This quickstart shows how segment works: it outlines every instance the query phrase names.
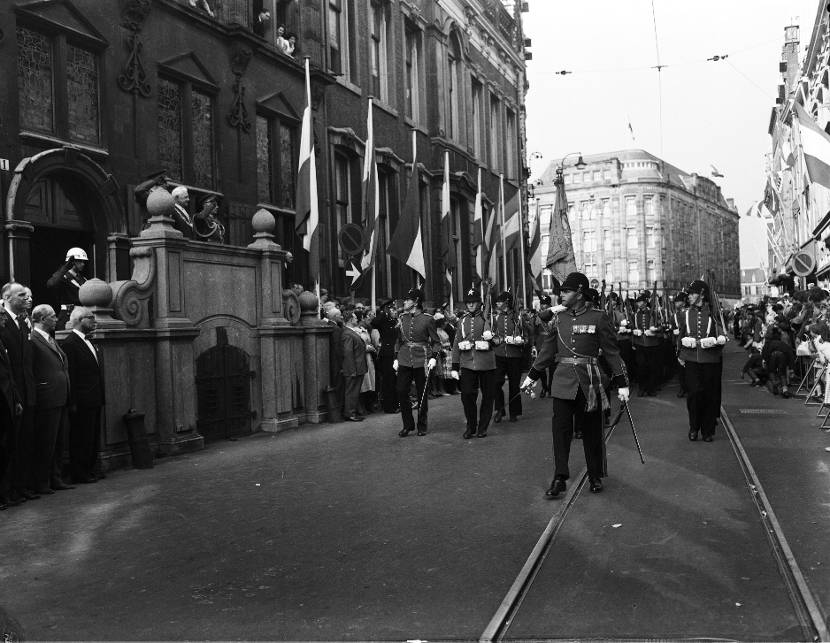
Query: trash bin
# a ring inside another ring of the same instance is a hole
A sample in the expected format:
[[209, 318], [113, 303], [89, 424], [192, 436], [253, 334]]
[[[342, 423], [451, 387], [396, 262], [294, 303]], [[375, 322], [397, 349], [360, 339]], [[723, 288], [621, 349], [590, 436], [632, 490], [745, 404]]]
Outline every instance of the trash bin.
[[126, 426], [133, 467], [140, 469], [147, 469], [153, 467], [153, 457], [146, 431], [144, 422], [145, 414], [134, 409], [130, 409], [123, 417]]
[[325, 389], [328, 411], [328, 421], [333, 423], [342, 422], [342, 414], [338, 399], [337, 388], [332, 386], [330, 386]]

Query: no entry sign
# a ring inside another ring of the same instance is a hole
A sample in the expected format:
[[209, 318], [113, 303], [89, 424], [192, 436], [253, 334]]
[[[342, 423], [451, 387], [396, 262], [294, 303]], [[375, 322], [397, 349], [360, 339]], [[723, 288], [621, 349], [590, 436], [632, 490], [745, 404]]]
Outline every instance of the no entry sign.
[[348, 223], [342, 227], [338, 234], [338, 241], [341, 248], [346, 255], [355, 256], [362, 253], [364, 246], [364, 234], [361, 226], [353, 223]]

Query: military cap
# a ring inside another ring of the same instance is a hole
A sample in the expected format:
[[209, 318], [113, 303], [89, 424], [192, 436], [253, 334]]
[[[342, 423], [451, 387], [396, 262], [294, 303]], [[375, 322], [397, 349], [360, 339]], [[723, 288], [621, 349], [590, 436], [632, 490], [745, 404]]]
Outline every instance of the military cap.
[[550, 296], [545, 294], [543, 294], [539, 296], [539, 298], [540, 306], [545, 307], [550, 307], [552, 302], [552, 300]]
[[475, 302], [480, 303], [481, 301], [480, 291], [476, 288], [471, 286], [471, 288], [465, 293], [464, 300], [465, 303], [470, 303]]
[[675, 294], [674, 299], [676, 302], [679, 301], [687, 302], [688, 300], [688, 293], [683, 290], [679, 291]]
[[638, 302], [643, 301], [647, 303], [650, 301], [650, 293], [647, 291], [643, 291], [636, 297], [635, 302]]
[[410, 288], [403, 299], [410, 300], [418, 302], [421, 302], [423, 298], [423, 294], [421, 290], [417, 288]]
[[709, 288], [705, 281], [699, 280], [694, 280], [687, 286], [686, 291], [690, 294], [698, 294], [702, 295], [704, 299], [709, 299]]
[[569, 290], [571, 291], [582, 292], [586, 290], [590, 287], [589, 281], [586, 275], [578, 272], [571, 272], [566, 278], [561, 287], [561, 291]]
[[496, 303], [502, 302], [506, 302], [509, 307], [513, 307], [513, 295], [508, 291], [504, 291], [498, 295], [496, 299]]
[[586, 300], [595, 303], [599, 303], [599, 292], [594, 288], [589, 288], [584, 291]]
[[618, 293], [612, 291], [608, 294], [608, 298], [615, 301], [619, 299], [619, 297]]

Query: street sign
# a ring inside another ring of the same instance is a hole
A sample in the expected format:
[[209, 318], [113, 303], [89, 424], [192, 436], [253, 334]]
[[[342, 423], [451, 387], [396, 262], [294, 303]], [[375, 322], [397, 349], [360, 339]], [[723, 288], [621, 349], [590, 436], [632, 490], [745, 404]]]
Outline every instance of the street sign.
[[362, 275], [360, 269], [355, 266], [354, 263], [350, 262], [351, 269], [347, 269], [345, 272], [347, 277], [351, 277], [351, 282], [350, 286], [354, 286], [357, 281]]
[[812, 254], [803, 250], [800, 250], [793, 255], [792, 263], [793, 272], [800, 277], [805, 277], [811, 275], [815, 269], [816, 265], [816, 261]]
[[362, 254], [364, 247], [364, 234], [363, 229], [359, 224], [349, 223], [342, 227], [338, 234], [338, 241], [341, 248], [346, 255], [353, 256]]

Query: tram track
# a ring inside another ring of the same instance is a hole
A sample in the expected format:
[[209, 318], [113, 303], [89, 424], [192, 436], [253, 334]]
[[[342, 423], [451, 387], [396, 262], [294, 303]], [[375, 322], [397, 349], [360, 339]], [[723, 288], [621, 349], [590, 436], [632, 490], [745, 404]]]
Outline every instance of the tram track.
[[[796, 618], [805, 641], [830, 642], [826, 617], [801, 571], [759, 478], [725, 409], [721, 406], [721, 424], [727, 436], [744, 478], [748, 492], [756, 509]], [[547, 557], [552, 550], [554, 542], [587, 482], [587, 471], [584, 471], [576, 484], [571, 486], [558, 509], [552, 516], [495, 613], [478, 640], [485, 643], [510, 639], [507, 634]], [[606, 444], [618, 425], [613, 425], [603, 438]]]

